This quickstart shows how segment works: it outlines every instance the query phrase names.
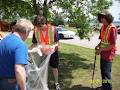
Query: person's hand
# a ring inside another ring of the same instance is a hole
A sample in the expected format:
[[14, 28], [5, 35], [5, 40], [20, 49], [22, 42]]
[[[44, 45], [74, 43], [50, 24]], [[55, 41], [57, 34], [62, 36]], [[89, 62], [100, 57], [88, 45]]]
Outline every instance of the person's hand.
[[98, 48], [100, 49], [96, 49], [95, 54], [98, 55], [101, 53], [102, 49], [103, 48]]
[[42, 55], [41, 48], [38, 46], [39, 47], [35, 47], [31, 49], [28, 49], [28, 56], [29, 54], [38, 53], [41, 57]]
[[100, 54], [99, 49], [95, 49], [95, 54], [98, 55]]
[[99, 49], [99, 48], [98, 44], [95, 48], [95, 50]]
[[49, 45], [46, 45], [42, 46], [41, 50], [43, 54], [48, 55], [51, 51], [51, 49]]
[[52, 50], [54, 53], [57, 49], [58, 51], [58, 44], [56, 44], [52, 46]]

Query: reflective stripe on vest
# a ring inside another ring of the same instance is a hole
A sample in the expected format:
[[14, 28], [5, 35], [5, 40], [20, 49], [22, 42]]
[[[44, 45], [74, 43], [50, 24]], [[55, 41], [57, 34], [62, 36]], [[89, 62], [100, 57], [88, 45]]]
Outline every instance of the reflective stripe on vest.
[[[108, 38], [110, 33], [110, 29], [111, 29], [111, 24], [107, 26], [106, 30], [105, 30], [104, 37], [102, 37], [101, 46], [102, 48], [107, 48], [107, 47], [110, 47], [110, 43], [109, 44]], [[103, 27], [101, 32], [103, 32]], [[103, 35], [102, 36], [103, 36]]]
[[[34, 31], [35, 33], [35, 37], [37, 41], [39, 44], [43, 43], [48, 45], [52, 45], [55, 44], [54, 38], [55, 34], [55, 27], [53, 26], [48, 26], [47, 28], [45, 38], [43, 35], [41, 30], [40, 29], [40, 28], [35, 27]], [[39, 29], [39, 30], [38, 31], [38, 29]]]
[[39, 43], [41, 42], [40, 39], [39, 29], [41, 28], [35, 27], [34, 29], [35, 35], [35, 39], [36, 37], [37, 43], [41, 44]]
[[49, 26], [49, 30], [48, 28], [49, 32], [49, 44], [51, 45], [55, 44], [54, 38], [55, 34], [55, 27], [53, 26]]

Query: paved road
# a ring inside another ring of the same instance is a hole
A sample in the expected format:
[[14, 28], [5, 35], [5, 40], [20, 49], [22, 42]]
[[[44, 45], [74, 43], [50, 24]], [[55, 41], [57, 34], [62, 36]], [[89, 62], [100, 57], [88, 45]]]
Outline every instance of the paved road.
[[[98, 39], [99, 35], [98, 33], [94, 33], [94, 34], [90, 39], [90, 41], [86, 40], [88, 39], [84, 39], [82, 40], [78, 38], [80, 37], [77, 36], [73, 39], [64, 39], [60, 40], [60, 42], [74, 45], [85, 47], [94, 49], [96, 45], [101, 41]], [[117, 50], [118, 48], [117, 54], [120, 54], [120, 35], [118, 35], [117, 42]]]

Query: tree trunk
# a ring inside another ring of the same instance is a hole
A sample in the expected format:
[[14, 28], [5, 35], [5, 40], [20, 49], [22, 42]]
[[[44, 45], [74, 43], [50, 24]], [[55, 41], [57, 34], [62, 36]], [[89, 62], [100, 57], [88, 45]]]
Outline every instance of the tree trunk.
[[39, 7], [38, 6], [36, 2], [36, 0], [33, 0], [33, 5], [34, 11], [36, 15], [40, 15]]
[[43, 15], [47, 20], [48, 14], [49, 11], [48, 10], [47, 0], [44, 0], [43, 9]]

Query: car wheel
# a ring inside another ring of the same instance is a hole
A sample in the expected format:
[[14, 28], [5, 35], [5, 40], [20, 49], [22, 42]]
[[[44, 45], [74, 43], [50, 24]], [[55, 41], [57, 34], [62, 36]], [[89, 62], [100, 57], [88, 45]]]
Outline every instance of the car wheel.
[[64, 38], [63, 34], [59, 34], [60, 39], [63, 39]]

